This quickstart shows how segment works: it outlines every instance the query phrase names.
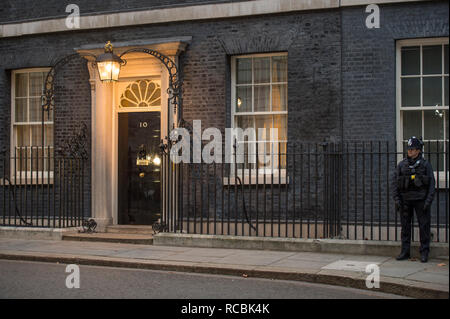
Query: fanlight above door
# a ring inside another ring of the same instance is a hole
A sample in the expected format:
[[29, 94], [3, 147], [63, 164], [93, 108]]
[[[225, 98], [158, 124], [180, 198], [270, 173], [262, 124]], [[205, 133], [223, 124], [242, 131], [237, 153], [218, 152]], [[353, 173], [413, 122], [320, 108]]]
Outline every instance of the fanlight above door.
[[161, 89], [160, 85], [156, 82], [151, 80], [137, 80], [126, 87], [120, 98], [120, 102], [119, 106], [122, 108], [145, 108], [155, 106], [160, 106], [161, 102]]

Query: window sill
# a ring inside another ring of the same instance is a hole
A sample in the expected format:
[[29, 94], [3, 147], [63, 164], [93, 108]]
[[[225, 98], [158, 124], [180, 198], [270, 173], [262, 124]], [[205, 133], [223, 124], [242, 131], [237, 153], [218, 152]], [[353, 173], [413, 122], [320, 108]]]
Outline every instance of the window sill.
[[280, 177], [278, 174], [265, 174], [267, 175], [260, 174], [259, 176], [246, 174], [243, 176], [237, 176], [237, 179], [235, 176], [225, 177], [223, 179], [223, 186], [232, 186], [236, 185], [240, 186], [241, 184], [246, 185], [284, 185], [289, 184], [289, 177], [287, 177], [282, 173]]
[[17, 178], [15, 181], [13, 177], [10, 181], [3, 179], [5, 178], [0, 178], [0, 186], [26, 186], [53, 185], [54, 181], [53, 177], [49, 177], [51, 178], [39, 178], [37, 181], [35, 177], [31, 182], [31, 179], [29, 178], [28, 177], [26, 181], [25, 178], [21, 178], [23, 179]]

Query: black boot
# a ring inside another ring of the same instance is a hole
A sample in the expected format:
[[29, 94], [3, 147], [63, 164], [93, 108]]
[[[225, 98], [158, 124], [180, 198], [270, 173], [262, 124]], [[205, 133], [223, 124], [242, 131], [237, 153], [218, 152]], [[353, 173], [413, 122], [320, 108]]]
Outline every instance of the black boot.
[[396, 258], [396, 260], [405, 260], [409, 258], [410, 258], [410, 252], [408, 251], [402, 251]]
[[421, 255], [421, 261], [422, 263], [426, 263], [428, 260], [428, 252], [422, 252]]

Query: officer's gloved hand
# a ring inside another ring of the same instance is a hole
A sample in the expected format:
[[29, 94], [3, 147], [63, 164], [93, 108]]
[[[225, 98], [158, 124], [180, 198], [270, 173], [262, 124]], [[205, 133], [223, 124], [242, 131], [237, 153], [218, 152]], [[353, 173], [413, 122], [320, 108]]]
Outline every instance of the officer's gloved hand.
[[395, 210], [398, 211], [401, 209], [402, 205], [400, 201], [398, 200], [396, 201], [395, 202]]
[[424, 212], [425, 211], [429, 210], [431, 205], [430, 204], [429, 202], [425, 202], [423, 208]]

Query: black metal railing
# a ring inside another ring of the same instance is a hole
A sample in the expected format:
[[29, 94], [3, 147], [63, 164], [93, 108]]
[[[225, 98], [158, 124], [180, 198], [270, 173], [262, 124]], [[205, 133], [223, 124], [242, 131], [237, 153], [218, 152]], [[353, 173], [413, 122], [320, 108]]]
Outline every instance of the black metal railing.
[[[222, 154], [222, 163], [173, 163], [167, 154], [163, 154], [162, 164], [163, 210], [162, 220], [166, 231], [173, 232], [243, 236], [260, 236], [302, 238], [330, 238], [384, 240], [400, 240], [400, 215], [396, 210], [392, 196], [393, 174], [398, 162], [406, 156], [406, 147], [399, 151], [403, 143], [381, 141], [354, 141], [342, 143], [287, 143], [262, 154], [262, 158], [268, 161], [264, 164], [254, 162], [257, 153], [251, 154], [246, 146], [240, 153], [234, 152], [234, 161], [241, 154], [246, 160], [241, 164], [225, 163], [226, 158]], [[433, 241], [448, 242], [448, 211], [449, 167], [448, 156], [449, 142], [425, 142], [424, 156], [433, 164], [436, 180], [436, 194], [431, 208], [432, 222], [431, 226]], [[413, 240], [418, 240], [418, 224], [414, 222]]]
[[69, 157], [54, 153], [53, 147], [28, 147], [16, 147], [12, 152], [5, 150], [0, 155], [0, 225], [5, 226], [38, 227], [46, 227], [59, 228], [81, 226], [85, 210], [84, 179], [84, 160], [80, 158]]

